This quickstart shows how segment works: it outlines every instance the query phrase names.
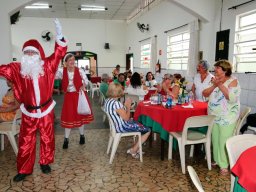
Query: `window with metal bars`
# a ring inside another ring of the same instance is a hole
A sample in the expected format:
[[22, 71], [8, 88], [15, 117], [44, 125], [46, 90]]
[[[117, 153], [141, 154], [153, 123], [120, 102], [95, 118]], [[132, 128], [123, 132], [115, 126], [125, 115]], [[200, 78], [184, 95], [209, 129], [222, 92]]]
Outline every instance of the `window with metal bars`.
[[188, 61], [189, 53], [189, 47], [190, 35], [187, 30], [177, 33], [173, 32], [171, 34], [167, 34], [167, 65], [168, 69], [179, 70], [187, 70]]
[[236, 21], [235, 41], [234, 44], [234, 53], [233, 57], [234, 71], [239, 72], [256, 72], [256, 10], [254, 10], [254, 11], [240, 15], [237, 16]]
[[141, 68], [150, 68], [151, 54], [151, 44], [149, 43], [143, 43], [145, 44], [141, 44], [141, 57], [140, 62], [141, 60]]

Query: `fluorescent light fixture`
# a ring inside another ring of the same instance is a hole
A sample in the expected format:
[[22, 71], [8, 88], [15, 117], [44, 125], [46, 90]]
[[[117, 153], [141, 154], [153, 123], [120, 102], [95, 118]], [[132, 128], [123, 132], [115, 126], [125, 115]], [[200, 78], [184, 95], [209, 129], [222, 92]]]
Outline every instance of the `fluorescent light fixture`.
[[82, 6], [78, 8], [78, 10], [85, 11], [104, 11], [109, 10], [105, 7], [101, 6], [85, 5], [80, 5]]
[[47, 9], [52, 8], [52, 6], [46, 3], [34, 3], [34, 4], [27, 6], [24, 7], [27, 9]]

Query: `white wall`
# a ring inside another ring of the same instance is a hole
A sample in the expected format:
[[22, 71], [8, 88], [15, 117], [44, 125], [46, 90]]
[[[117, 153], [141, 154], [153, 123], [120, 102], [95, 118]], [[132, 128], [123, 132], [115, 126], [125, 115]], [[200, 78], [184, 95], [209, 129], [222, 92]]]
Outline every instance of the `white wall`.
[[[81, 50], [80, 46], [76, 47], [76, 43], [82, 43], [83, 51], [88, 51], [93, 52], [97, 54], [99, 70], [99, 75], [105, 72], [111, 73], [112, 69], [119, 63], [121, 67], [125, 67], [126, 41], [126, 23], [123, 21], [116, 21], [94, 20], [72, 19], [60, 19], [61, 25], [62, 23], [63, 33], [67, 38], [69, 42], [68, 47], [68, 51], [74, 51]], [[43, 47], [47, 56], [52, 53], [54, 46], [54, 41], [46, 42], [41, 39], [41, 31], [48, 30], [55, 34], [55, 29], [53, 19], [45, 18], [36, 18], [22, 17], [17, 24], [13, 25], [11, 29], [12, 35], [13, 57], [20, 60], [22, 46], [26, 40], [33, 38], [39, 40]], [[104, 49], [104, 45], [107, 41], [111, 45], [109, 50]]]
[[[234, 43], [233, 45], [234, 40], [234, 36], [236, 20], [236, 16], [249, 11], [254, 10], [256, 9], [256, 2], [253, 2], [242, 6], [235, 9], [229, 10], [227, 9], [231, 7], [245, 2], [244, 0], [224, 0], [223, 8], [222, 25], [222, 30], [229, 29], [230, 29], [230, 35], [229, 42], [230, 40], [229, 49], [229, 59], [232, 63], [233, 59], [233, 57]], [[242, 106], [251, 106], [252, 108], [252, 112], [256, 113], [256, 85], [255, 81], [256, 77], [256, 74], [252, 74], [236, 73], [234, 75], [238, 78], [242, 89], [241, 98], [241, 102]], [[218, 28], [215, 30], [217, 31], [220, 29]]]
[[[127, 25], [124, 23], [108, 21], [92, 20], [83, 20], [61, 19], [64, 33], [67, 35], [71, 43], [69, 49], [77, 50], [75, 43], [79, 41], [83, 43], [84, 50], [98, 53], [99, 63], [99, 73], [106, 72], [111, 72], [113, 66], [119, 64], [124, 67], [125, 65], [125, 55], [128, 51], [128, 47], [131, 47], [130, 53], [134, 53], [134, 61], [135, 69], [140, 72], [148, 71], [139, 68], [140, 58], [140, 40], [157, 35], [157, 50], [162, 49], [162, 55], [157, 57], [159, 58], [163, 67], [166, 68], [166, 35], [164, 31], [183, 25], [198, 18], [202, 20], [200, 34], [200, 51], [203, 51], [203, 57], [213, 65], [215, 56], [215, 45], [216, 33], [219, 29], [221, 11], [221, 0], [192, 0], [188, 1], [182, 0], [166, 0], [147, 11], [139, 18]], [[37, 19], [23, 18], [17, 25], [12, 27], [12, 35], [13, 39], [14, 57], [19, 56], [19, 51], [24, 41], [33, 36], [38, 39], [42, 31], [46, 29], [54, 31], [54, 26], [51, 19]], [[222, 30], [230, 29], [230, 39], [229, 60], [232, 61], [233, 53], [233, 46], [235, 26], [235, 21], [236, 15], [255, 9], [256, 9], [256, 1], [233, 10], [228, 10], [229, 7], [245, 2], [243, 0], [224, 0], [222, 15]], [[235, 74], [238, 78], [242, 88], [241, 101], [242, 105], [248, 105], [253, 107], [253, 112], [256, 112], [256, 85], [253, 81], [256, 77], [253, 73], [248, 75], [242, 74]], [[137, 22], [148, 24], [150, 25], [150, 31], [142, 33], [137, 29]], [[4, 36], [1, 46], [1, 50], [5, 51], [6, 44], [8, 44], [8, 35], [6, 40]], [[109, 42], [111, 49], [108, 51], [103, 48], [105, 42]], [[7, 17], [0, 14], [0, 21], [6, 21]], [[52, 45], [43, 44], [45, 49], [51, 49]], [[21, 4], [19, 0], [12, 0], [7, 2], [15, 4], [14, 2]], [[106, 21], [108, 24], [105, 32]], [[21, 2], [30, 2], [24, 0]], [[8, 28], [4, 32], [8, 32]], [[167, 71], [172, 73], [175, 71]], [[187, 73], [183, 71], [182, 74]]]

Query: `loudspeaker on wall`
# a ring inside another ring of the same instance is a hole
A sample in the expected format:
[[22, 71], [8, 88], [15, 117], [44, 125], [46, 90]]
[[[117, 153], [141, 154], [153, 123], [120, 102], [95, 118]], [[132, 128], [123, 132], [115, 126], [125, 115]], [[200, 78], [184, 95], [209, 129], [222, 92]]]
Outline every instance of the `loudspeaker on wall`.
[[109, 43], [105, 43], [104, 48], [106, 49], [110, 49]]

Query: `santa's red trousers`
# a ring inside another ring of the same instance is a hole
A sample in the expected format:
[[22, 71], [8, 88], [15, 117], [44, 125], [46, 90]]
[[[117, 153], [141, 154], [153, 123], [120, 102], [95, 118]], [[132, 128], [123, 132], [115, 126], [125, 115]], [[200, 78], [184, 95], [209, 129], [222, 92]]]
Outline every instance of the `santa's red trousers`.
[[18, 173], [25, 174], [32, 174], [36, 155], [36, 134], [38, 128], [40, 135], [40, 158], [39, 163], [44, 165], [52, 163], [54, 160], [55, 143], [54, 138], [54, 129], [53, 125], [54, 121], [54, 114], [53, 109], [50, 113], [43, 117], [39, 118], [33, 118], [22, 114], [22, 119], [19, 137], [19, 149], [17, 159], [17, 167]]

